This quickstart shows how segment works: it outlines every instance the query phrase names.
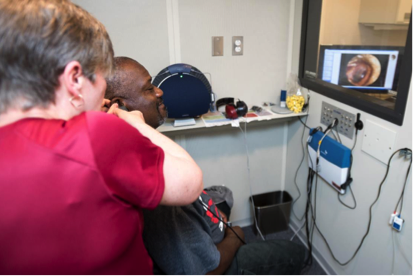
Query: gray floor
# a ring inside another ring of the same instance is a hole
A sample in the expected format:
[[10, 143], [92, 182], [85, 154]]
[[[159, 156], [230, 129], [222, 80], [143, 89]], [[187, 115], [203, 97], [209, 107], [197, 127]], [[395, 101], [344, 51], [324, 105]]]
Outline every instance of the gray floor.
[[[327, 275], [314, 258], [313, 257], [313, 262], [311, 266], [304, 269], [302, 272], [303, 275]], [[266, 240], [275, 239], [289, 240], [293, 237], [294, 233], [290, 228], [288, 230], [275, 233], [269, 234], [265, 237]], [[261, 240], [261, 238], [258, 234], [256, 235], [253, 230], [253, 226], [249, 226], [247, 227], [243, 227], [244, 232], [245, 236], [245, 240], [247, 243]], [[299, 243], [302, 244], [301, 240], [296, 236], [295, 236], [293, 240], [293, 242]]]

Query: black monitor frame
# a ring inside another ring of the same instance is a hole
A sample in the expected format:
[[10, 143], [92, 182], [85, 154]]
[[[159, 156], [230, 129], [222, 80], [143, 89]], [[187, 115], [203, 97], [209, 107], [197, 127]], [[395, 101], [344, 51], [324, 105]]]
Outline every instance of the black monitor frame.
[[381, 100], [366, 95], [357, 91], [326, 82], [317, 78], [317, 71], [318, 61], [320, 25], [321, 18], [322, 0], [304, 0], [303, 9], [300, 55], [299, 76], [301, 85], [320, 94], [356, 108], [400, 126], [403, 125], [404, 114], [405, 114], [407, 100], [410, 88], [412, 60], [411, 50], [412, 48], [412, 27], [411, 16], [410, 20], [406, 42], [404, 49], [403, 61], [400, 66], [399, 82], [397, 98], [394, 109], [386, 108], [380, 105]]

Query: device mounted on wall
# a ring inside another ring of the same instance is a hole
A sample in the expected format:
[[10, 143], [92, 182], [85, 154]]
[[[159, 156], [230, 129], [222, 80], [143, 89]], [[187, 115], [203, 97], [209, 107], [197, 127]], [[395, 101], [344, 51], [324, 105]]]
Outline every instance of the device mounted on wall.
[[182, 119], [187, 118], [195, 118], [208, 112], [214, 101], [214, 96], [211, 85], [203, 73], [194, 66], [187, 64], [180, 63], [171, 65], [160, 71], [154, 79], [152, 83], [156, 86], [163, 90], [163, 98], [165, 106], [168, 108], [168, 118]]
[[[320, 131], [312, 129], [310, 131], [310, 136], [308, 142], [308, 161], [309, 167], [328, 183], [334, 189], [341, 194], [345, 194], [347, 186], [351, 184], [352, 180], [349, 173], [351, 169], [351, 150]], [[318, 158], [318, 151], [320, 155]]]

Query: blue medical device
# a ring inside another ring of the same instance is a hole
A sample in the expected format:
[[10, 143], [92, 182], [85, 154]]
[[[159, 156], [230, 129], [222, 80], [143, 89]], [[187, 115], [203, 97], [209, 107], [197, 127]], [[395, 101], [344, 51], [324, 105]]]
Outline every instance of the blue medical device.
[[[351, 162], [351, 150], [328, 136], [323, 139], [320, 146], [320, 152], [318, 166], [317, 163], [317, 153], [319, 146], [319, 142], [325, 134], [320, 131], [314, 132], [312, 128], [310, 131], [310, 139], [308, 146], [309, 157], [308, 159], [309, 167], [315, 172], [336, 190], [342, 194], [344, 194], [347, 186], [350, 182], [349, 173]], [[315, 133], [312, 136], [311, 133]]]
[[203, 114], [207, 113], [213, 104], [214, 100], [214, 96], [211, 85], [203, 73], [194, 66], [187, 64], [180, 63], [171, 65], [160, 71], [154, 79], [152, 83], [156, 86], [163, 90], [163, 98], [165, 106], [168, 108], [168, 118], [172, 118], [181, 119], [198, 117]]

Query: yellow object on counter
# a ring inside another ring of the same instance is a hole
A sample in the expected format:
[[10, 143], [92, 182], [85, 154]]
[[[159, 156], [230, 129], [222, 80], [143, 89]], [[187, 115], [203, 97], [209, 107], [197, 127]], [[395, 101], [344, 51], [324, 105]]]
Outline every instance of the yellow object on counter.
[[303, 96], [294, 95], [292, 96], [287, 96], [286, 102], [287, 108], [294, 112], [295, 113], [300, 113], [302, 110], [305, 100]]

